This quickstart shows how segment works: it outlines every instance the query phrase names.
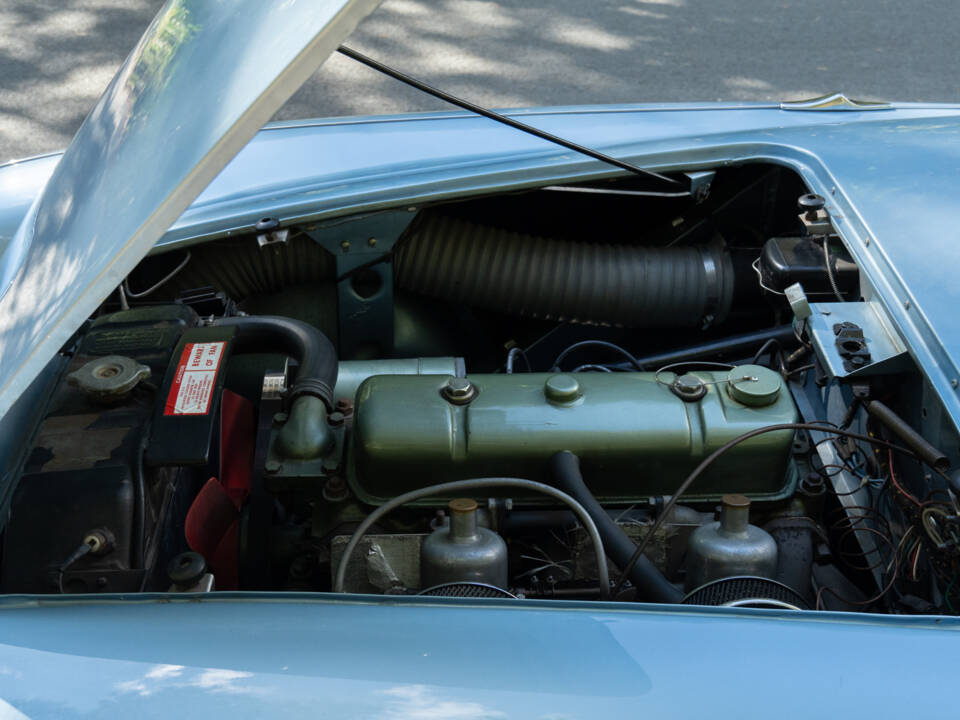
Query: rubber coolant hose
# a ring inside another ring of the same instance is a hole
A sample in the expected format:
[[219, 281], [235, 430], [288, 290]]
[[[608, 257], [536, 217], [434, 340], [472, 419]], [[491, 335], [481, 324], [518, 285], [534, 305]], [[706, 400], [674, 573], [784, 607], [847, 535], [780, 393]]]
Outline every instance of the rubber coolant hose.
[[523, 316], [574, 322], [595, 322], [631, 327], [691, 327], [722, 322], [730, 311], [734, 287], [734, 270], [730, 254], [719, 246], [681, 247], [654, 247], [585, 243], [536, 237], [427, 213], [416, 220], [394, 252], [396, 284], [403, 289], [444, 300]]
[[[581, 503], [596, 523], [609, 557], [621, 569], [627, 565], [638, 547], [604, 509], [585, 485], [580, 469], [579, 458], [571, 452], [565, 451], [555, 454], [550, 461], [550, 469], [557, 485]], [[680, 603], [683, 598], [683, 592], [671, 584], [646, 556], [642, 555], [634, 564], [629, 577], [637, 589], [637, 600], [662, 603]]]
[[888, 406], [877, 400], [868, 400], [866, 406], [869, 414], [881, 422], [884, 426], [895, 434], [915, 453], [928, 465], [940, 473], [944, 473], [950, 469], [950, 461], [946, 454], [931, 444]]
[[417, 489], [398, 496], [377, 508], [366, 517], [356, 529], [345, 547], [338, 566], [333, 587], [334, 592], [343, 592], [348, 564], [359, 543], [368, 530], [379, 520], [389, 512], [409, 502], [425, 498], [452, 493], [466, 492], [494, 487], [511, 487], [545, 494], [567, 504], [583, 525], [591, 539], [597, 558], [601, 599], [608, 600], [610, 583], [605, 560], [605, 553], [602, 539], [597, 527], [587, 510], [571, 496], [549, 485], [535, 481], [519, 478], [478, 478], [447, 482]]
[[328, 412], [333, 410], [334, 404], [333, 394], [338, 372], [338, 359], [334, 346], [322, 332], [310, 324], [295, 319], [278, 316], [237, 316], [217, 319], [212, 322], [213, 327], [236, 327], [235, 351], [253, 353], [283, 353], [297, 360], [299, 366], [295, 382], [290, 393], [291, 402], [306, 394], [321, 398]]

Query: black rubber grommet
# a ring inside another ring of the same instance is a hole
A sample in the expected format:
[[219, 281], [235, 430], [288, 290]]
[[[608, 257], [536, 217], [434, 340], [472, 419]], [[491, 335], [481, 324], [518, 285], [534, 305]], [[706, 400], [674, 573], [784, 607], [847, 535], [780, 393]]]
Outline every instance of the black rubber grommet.
[[207, 572], [207, 564], [202, 554], [187, 551], [172, 558], [167, 568], [168, 576], [172, 583], [182, 586], [189, 586], [195, 584]]

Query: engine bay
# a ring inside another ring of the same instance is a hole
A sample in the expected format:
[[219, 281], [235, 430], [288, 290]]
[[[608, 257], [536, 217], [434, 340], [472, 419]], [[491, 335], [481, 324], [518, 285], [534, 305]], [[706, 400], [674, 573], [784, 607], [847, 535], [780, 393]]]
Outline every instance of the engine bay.
[[271, 591], [597, 600], [908, 614], [953, 614], [960, 601], [960, 526], [952, 467], [960, 442], [938, 399], [840, 238], [823, 200], [783, 167], [751, 165], [697, 173], [694, 197], [664, 197], [625, 179], [544, 188], [315, 221], [263, 217], [253, 233], [204, 237], [145, 258], [64, 350], [4, 514], [0, 591], [10, 594]]

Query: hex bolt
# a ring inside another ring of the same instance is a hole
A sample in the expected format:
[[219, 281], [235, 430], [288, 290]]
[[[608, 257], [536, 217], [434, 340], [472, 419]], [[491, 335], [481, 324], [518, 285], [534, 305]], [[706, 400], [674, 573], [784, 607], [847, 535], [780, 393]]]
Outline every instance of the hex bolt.
[[286, 423], [288, 419], [288, 414], [283, 412], [279, 412], [273, 415], [273, 423], [276, 425], [282, 425]]
[[276, 460], [267, 460], [264, 467], [266, 472], [271, 474], [279, 472], [282, 466], [280, 462]]
[[342, 398], [336, 401], [335, 410], [340, 412], [345, 416], [353, 414], [353, 402], [346, 398]]
[[322, 494], [325, 499], [331, 502], [339, 502], [345, 500], [349, 495], [349, 490], [346, 482], [340, 475], [332, 475], [327, 478], [322, 491]]
[[328, 424], [334, 427], [338, 427], [343, 425], [345, 420], [344, 413], [337, 411], [331, 413], [328, 417]]
[[441, 395], [449, 402], [456, 405], [466, 405], [477, 395], [477, 389], [467, 378], [451, 377], [446, 382], [441, 389]]

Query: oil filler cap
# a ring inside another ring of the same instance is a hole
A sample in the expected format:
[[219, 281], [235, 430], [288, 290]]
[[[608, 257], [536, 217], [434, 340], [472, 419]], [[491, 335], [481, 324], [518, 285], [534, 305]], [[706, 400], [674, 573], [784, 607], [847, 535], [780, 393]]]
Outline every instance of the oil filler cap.
[[782, 380], [779, 374], [768, 368], [758, 365], [739, 365], [730, 370], [727, 379], [727, 390], [729, 395], [738, 402], [753, 407], [761, 407], [768, 406], [776, 402], [782, 387]]

